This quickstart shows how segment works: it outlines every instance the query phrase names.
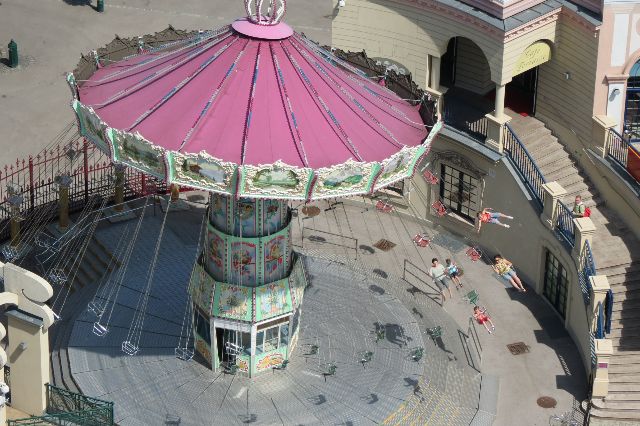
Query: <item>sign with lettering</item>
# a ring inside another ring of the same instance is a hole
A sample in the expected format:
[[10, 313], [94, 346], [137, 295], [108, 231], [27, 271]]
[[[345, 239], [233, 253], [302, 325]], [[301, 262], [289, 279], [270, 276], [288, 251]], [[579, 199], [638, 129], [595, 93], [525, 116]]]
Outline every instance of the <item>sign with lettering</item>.
[[512, 78], [528, 70], [547, 62], [551, 57], [551, 48], [545, 41], [538, 41], [526, 48], [519, 58], [515, 66], [512, 76]]

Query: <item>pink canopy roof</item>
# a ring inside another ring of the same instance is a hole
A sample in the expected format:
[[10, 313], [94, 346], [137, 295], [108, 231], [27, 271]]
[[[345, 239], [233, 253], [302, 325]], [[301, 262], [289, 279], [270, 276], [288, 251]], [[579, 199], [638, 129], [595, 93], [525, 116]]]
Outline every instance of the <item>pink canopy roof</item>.
[[240, 165], [266, 165], [280, 160], [288, 165], [316, 169], [344, 163], [350, 159], [361, 162], [380, 162], [389, 158], [405, 146], [416, 147], [424, 141], [428, 134], [416, 108], [295, 32], [283, 23], [265, 27], [243, 19], [229, 27], [178, 43], [167, 49], [145, 53], [102, 67], [79, 86], [79, 102], [93, 109], [99, 118], [112, 128], [139, 134], [156, 146], [179, 153], [197, 153], [204, 151], [214, 158]]

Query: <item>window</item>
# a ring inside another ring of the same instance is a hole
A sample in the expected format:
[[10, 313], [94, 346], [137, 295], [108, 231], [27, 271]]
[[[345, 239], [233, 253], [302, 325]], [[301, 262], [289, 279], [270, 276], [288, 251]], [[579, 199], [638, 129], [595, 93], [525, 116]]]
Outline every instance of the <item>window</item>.
[[476, 200], [478, 184], [478, 180], [475, 178], [446, 164], [441, 164], [440, 196], [442, 203], [454, 212], [468, 219], [473, 220], [476, 213]]
[[568, 281], [566, 269], [550, 251], [547, 251], [546, 256], [544, 283], [544, 295], [556, 309], [564, 319], [566, 313], [566, 308]]
[[629, 74], [627, 85], [625, 107], [624, 129], [625, 133], [629, 134], [632, 140], [640, 139], [640, 61], [634, 64]]
[[198, 335], [211, 347], [211, 343], [210, 326], [209, 319], [203, 315], [200, 311], [196, 309], [195, 312], [195, 330]]
[[277, 349], [288, 345], [289, 322], [285, 323], [258, 331], [256, 338], [256, 354], [273, 351]]

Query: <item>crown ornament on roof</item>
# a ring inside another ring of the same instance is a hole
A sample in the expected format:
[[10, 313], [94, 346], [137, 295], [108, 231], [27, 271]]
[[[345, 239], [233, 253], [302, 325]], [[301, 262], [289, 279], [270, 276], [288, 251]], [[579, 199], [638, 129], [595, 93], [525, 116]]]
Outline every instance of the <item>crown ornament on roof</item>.
[[280, 23], [286, 12], [286, 0], [244, 0], [247, 14], [247, 19], [254, 24], [266, 26], [272, 26]]

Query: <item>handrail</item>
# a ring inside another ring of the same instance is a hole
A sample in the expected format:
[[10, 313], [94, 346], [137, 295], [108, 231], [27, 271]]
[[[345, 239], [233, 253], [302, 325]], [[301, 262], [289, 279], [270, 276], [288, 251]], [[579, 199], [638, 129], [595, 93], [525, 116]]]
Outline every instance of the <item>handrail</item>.
[[574, 219], [572, 211], [562, 202], [558, 201], [556, 226], [559, 234], [562, 236], [566, 243], [568, 243], [572, 248], [575, 244], [575, 232], [573, 220]]
[[473, 316], [469, 316], [469, 321], [467, 333], [472, 339], [474, 343], [475, 348], [478, 355], [478, 360], [482, 363], [482, 346], [478, 334], [476, 327], [476, 322]]
[[605, 336], [605, 330], [603, 306], [601, 302], [599, 302], [596, 309], [596, 329], [594, 333], [596, 339], [603, 339]]
[[605, 316], [606, 320], [605, 325], [605, 333], [608, 334], [611, 332], [611, 324], [612, 320], [613, 306], [614, 298], [612, 290], [608, 290], [607, 294], [605, 298]]
[[585, 304], [586, 305], [590, 303], [591, 285], [589, 279], [590, 276], [596, 276], [596, 265], [589, 241], [587, 240], [584, 245], [584, 249], [581, 255], [579, 267], [580, 267], [578, 276]]
[[507, 122], [504, 140], [504, 150], [508, 157], [521, 175], [527, 185], [533, 193], [540, 207], [543, 207], [544, 194], [544, 190], [542, 186], [547, 183], [545, 177], [538, 167], [533, 158], [519, 138]]
[[633, 151], [640, 158], [640, 151], [631, 144], [628, 139], [624, 137], [613, 128], [608, 129], [607, 142], [608, 149], [606, 154], [612, 158], [624, 168], [626, 168], [628, 163], [628, 156], [629, 150]]

